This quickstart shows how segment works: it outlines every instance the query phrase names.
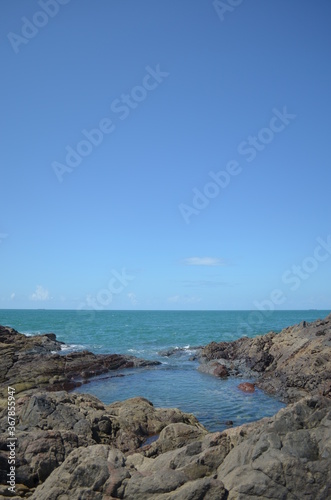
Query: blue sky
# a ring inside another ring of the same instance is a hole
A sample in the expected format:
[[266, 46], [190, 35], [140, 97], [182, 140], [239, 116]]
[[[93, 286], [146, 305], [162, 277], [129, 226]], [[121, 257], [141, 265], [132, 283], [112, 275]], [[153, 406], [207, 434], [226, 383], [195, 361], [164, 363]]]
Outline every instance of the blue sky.
[[0, 308], [191, 309], [330, 309], [331, 297], [330, 283], [331, 273], [330, 171], [331, 5], [329, 1], [288, 0], [196, 1], [114, 0], [5, 0], [1, 2], [0, 50], [2, 65], [1, 118]]

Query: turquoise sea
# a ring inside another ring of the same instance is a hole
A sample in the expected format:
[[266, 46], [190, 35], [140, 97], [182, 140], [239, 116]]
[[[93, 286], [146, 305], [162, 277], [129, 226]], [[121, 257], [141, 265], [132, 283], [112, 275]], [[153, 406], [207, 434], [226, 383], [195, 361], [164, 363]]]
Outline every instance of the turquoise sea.
[[[223, 380], [197, 372], [198, 363], [191, 360], [196, 346], [204, 345], [212, 341], [228, 341], [237, 339], [244, 335], [251, 337], [271, 331], [279, 332], [283, 328], [304, 320], [309, 322], [327, 316], [330, 311], [164, 311], [79, 311], [57, 310], [0, 310], [0, 324], [10, 326], [23, 333], [31, 335], [54, 332], [59, 340], [64, 342], [63, 353], [86, 349], [96, 353], [111, 353], [130, 354], [147, 359], [159, 360], [162, 364], [156, 367], [126, 370], [119, 373], [124, 376], [118, 377], [119, 372], [111, 372], [96, 378], [79, 388], [78, 392], [88, 392], [97, 396], [106, 404], [136, 396], [147, 397], [156, 407], [177, 407], [185, 411], [193, 413], [210, 431], [223, 430], [226, 426], [225, 422], [231, 420], [237, 425], [275, 414], [284, 405], [276, 399], [266, 395], [259, 390], [252, 394], [242, 393], [237, 387], [240, 382], [247, 379], [230, 378]], [[163, 351], [174, 347], [183, 348], [172, 356], [166, 356]]]

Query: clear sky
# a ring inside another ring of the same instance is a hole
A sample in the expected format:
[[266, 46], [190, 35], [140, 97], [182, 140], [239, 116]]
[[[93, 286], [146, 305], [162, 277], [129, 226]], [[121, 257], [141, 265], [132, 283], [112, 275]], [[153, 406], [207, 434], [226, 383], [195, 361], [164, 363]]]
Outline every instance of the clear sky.
[[265, 308], [288, 309], [331, 309], [330, 123], [331, 109], [331, 4], [329, 0], [218, 0], [1, 0], [1, 118], [0, 308], [191, 309], [244, 309]]

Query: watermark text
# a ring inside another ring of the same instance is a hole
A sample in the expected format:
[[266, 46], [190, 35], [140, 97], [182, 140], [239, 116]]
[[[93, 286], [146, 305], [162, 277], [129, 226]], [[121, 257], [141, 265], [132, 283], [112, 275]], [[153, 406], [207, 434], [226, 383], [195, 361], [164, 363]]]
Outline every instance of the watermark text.
[[[194, 187], [191, 205], [183, 203], [178, 205], [179, 210], [186, 224], [190, 224], [190, 220], [193, 215], [197, 216], [210, 204], [210, 200], [217, 198], [223, 190], [227, 188], [231, 181], [232, 177], [238, 176], [243, 170], [240, 161], [233, 159], [227, 163], [224, 169], [216, 172], [212, 171], [208, 172], [209, 178], [203, 188]], [[297, 116], [288, 112], [285, 105], [281, 111], [276, 108], [272, 109], [273, 114], [267, 126], [260, 129], [256, 135], [250, 135], [244, 140], [240, 142], [237, 148], [238, 154], [245, 158], [246, 162], [251, 163], [266, 147], [269, 144], [274, 140], [275, 135], [283, 131]]]
[[30, 19], [25, 16], [21, 18], [22, 24], [20, 34], [13, 32], [8, 32], [7, 37], [15, 54], [18, 54], [21, 48], [29, 43], [29, 41], [37, 36], [41, 29], [47, 25], [50, 19], [55, 17], [58, 13], [60, 9], [60, 6], [68, 4], [71, 0], [39, 0], [38, 4], [42, 10], [39, 10], [34, 13]]
[[214, 8], [218, 16], [222, 23], [224, 21], [225, 17], [228, 13], [232, 13], [236, 8], [242, 4], [244, 0], [214, 0], [213, 3]]
[[[83, 159], [91, 155], [93, 151], [101, 145], [105, 137], [113, 133], [116, 129], [116, 125], [113, 118], [105, 117], [100, 120], [96, 127], [89, 130], [83, 129], [81, 133], [83, 137], [75, 146], [67, 145], [65, 148], [65, 157], [64, 162], [52, 161], [51, 166], [59, 182], [63, 182], [64, 175], [72, 172], [82, 163]], [[169, 76], [169, 72], [165, 72], [160, 69], [160, 63], [154, 68], [147, 66], [145, 69], [146, 73], [140, 84], [133, 87], [129, 93], [122, 93], [120, 97], [113, 100], [110, 106], [112, 112], [119, 120], [123, 121], [138, 107], [140, 103], [146, 100], [149, 92], [153, 91]]]
[[264, 320], [275, 310], [277, 306], [283, 305], [287, 300], [287, 293], [297, 291], [301, 286], [303, 282], [307, 280], [317, 271], [321, 264], [327, 261], [331, 255], [331, 233], [326, 238], [318, 237], [316, 240], [317, 244], [311, 254], [306, 257], [299, 263], [294, 264], [282, 273], [281, 280], [284, 285], [282, 288], [275, 288], [262, 300], [253, 302], [255, 310], [251, 311], [245, 321], [242, 321], [238, 328], [238, 333], [243, 334], [252, 333], [257, 325], [262, 325]]
[[8, 435], [7, 439], [8, 457], [8, 468], [7, 479], [8, 489], [11, 493], [15, 493], [16, 485], [16, 440], [17, 442], [16, 433], [16, 412], [15, 393], [15, 389], [11, 387], [8, 387], [8, 430], [7, 428]]

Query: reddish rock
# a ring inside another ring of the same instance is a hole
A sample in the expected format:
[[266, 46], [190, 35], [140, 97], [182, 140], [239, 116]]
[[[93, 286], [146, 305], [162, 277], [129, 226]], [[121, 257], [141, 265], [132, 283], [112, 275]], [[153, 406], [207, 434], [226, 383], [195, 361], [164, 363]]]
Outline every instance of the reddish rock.
[[223, 365], [219, 363], [213, 363], [213, 366], [215, 366], [215, 368], [213, 371], [213, 375], [214, 375], [221, 378], [227, 377], [229, 374], [228, 369]]
[[240, 384], [239, 383], [238, 387], [241, 391], [249, 393], [251, 393], [255, 392], [255, 384], [247, 382], [245, 382]]

